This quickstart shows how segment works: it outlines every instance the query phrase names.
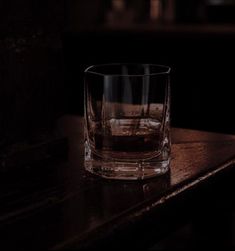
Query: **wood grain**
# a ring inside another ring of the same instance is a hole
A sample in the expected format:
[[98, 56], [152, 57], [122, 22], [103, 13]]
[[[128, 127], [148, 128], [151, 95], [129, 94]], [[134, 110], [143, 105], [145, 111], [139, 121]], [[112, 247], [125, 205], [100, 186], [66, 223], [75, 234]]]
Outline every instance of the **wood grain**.
[[111, 243], [114, 247], [119, 242], [118, 248], [123, 244], [128, 245], [128, 237], [130, 245], [134, 238], [128, 235], [135, 232], [138, 236], [137, 229], [141, 234], [139, 239], [145, 244], [153, 230], [158, 232], [159, 239], [166, 231], [166, 226], [170, 227], [176, 220], [166, 220], [181, 206], [188, 207], [186, 198], [190, 197], [193, 201], [193, 194], [202, 192], [203, 184], [210, 184], [212, 180], [226, 172], [232, 173], [235, 159], [235, 136], [218, 134], [182, 129], [172, 129], [172, 136], [173, 140], [171, 170], [167, 175], [139, 182], [108, 181], [86, 173], [83, 166], [83, 122], [81, 118], [73, 116], [65, 116], [58, 123], [57, 133], [68, 138], [69, 146], [68, 159], [46, 164], [40, 168], [30, 168], [16, 176], [12, 174], [1, 177], [0, 190], [0, 234], [1, 238], [0, 249], [11, 250], [15, 248], [30, 249], [48, 249], [83, 248], [95, 246], [104, 246]]

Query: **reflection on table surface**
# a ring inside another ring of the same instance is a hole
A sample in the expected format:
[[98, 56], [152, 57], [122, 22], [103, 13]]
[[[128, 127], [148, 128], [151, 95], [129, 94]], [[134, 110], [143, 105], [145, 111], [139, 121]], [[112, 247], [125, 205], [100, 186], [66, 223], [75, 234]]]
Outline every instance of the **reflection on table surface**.
[[[146, 237], [149, 229], [160, 231], [158, 227], [162, 224], [161, 218], [165, 220], [171, 214], [175, 212], [179, 213], [178, 218], [173, 220], [180, 220], [184, 212], [190, 205], [189, 201], [194, 199], [194, 195], [202, 191], [206, 183], [210, 184], [217, 177], [226, 172], [231, 172], [234, 162], [235, 150], [235, 136], [210, 133], [176, 128], [172, 129], [172, 140], [173, 138], [171, 169], [166, 175], [143, 181], [121, 181], [105, 180], [96, 176], [86, 173], [83, 166], [83, 118], [72, 116], [65, 116], [58, 122], [57, 135], [67, 138], [67, 158], [42, 164], [35, 167], [30, 166], [22, 172], [4, 174], [1, 178], [0, 189], [0, 200], [1, 204], [0, 213], [0, 231], [2, 239], [0, 246], [9, 249], [17, 247], [28, 248], [35, 247], [35, 242], [39, 248], [53, 248], [80, 247], [84, 245], [95, 243], [99, 240], [107, 238], [114, 240], [128, 235], [129, 231], [140, 231], [141, 227], [146, 224], [150, 227], [146, 231]], [[164, 222], [165, 226], [170, 226], [173, 221], [170, 222]]]

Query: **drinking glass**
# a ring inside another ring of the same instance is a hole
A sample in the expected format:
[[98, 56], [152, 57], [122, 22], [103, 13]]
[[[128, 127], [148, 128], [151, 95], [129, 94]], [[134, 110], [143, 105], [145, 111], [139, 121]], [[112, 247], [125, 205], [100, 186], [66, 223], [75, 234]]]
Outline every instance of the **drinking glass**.
[[88, 67], [85, 72], [85, 169], [94, 174], [111, 179], [121, 179], [132, 180], [149, 178], [166, 173], [169, 169], [170, 163], [170, 151], [171, 147], [170, 136], [170, 67], [161, 65], [147, 64], [107, 64], [105, 65], [96, 65]]

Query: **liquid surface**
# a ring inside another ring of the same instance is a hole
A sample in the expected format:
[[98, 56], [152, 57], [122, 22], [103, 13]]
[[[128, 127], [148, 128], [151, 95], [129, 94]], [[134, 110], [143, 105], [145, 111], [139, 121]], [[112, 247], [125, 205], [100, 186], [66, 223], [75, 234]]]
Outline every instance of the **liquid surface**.
[[132, 158], [141, 159], [150, 157], [159, 151], [161, 147], [161, 142], [163, 138], [162, 127], [160, 122], [151, 118], [136, 118], [134, 119], [112, 119], [107, 121], [101, 126], [95, 126], [89, 133], [90, 141], [92, 145], [93, 150], [98, 154], [104, 156], [104, 155], [109, 156], [115, 158], [127, 158], [134, 159]]

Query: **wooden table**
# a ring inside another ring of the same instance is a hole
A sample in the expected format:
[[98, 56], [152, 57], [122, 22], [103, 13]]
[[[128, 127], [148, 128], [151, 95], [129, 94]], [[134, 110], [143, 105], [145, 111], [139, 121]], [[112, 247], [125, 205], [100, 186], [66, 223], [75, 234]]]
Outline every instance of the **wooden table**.
[[231, 188], [235, 174], [234, 166], [235, 160], [235, 136], [196, 131], [186, 129], [172, 128], [172, 154], [171, 171], [166, 175], [144, 181], [108, 181], [84, 172], [83, 159], [83, 119], [75, 116], [65, 116], [59, 120], [56, 136], [68, 138], [68, 148], [64, 148], [65, 158], [58, 156], [52, 160], [33, 163], [16, 171], [8, 171], [1, 174], [0, 181], [0, 250], [27, 249], [51, 249], [55, 250], [76, 248], [80, 249], [88, 247], [106, 248], [141, 247], [148, 248], [189, 219], [202, 215], [211, 202], [222, 196], [227, 198], [226, 204], [234, 200], [231, 196], [224, 196]]

